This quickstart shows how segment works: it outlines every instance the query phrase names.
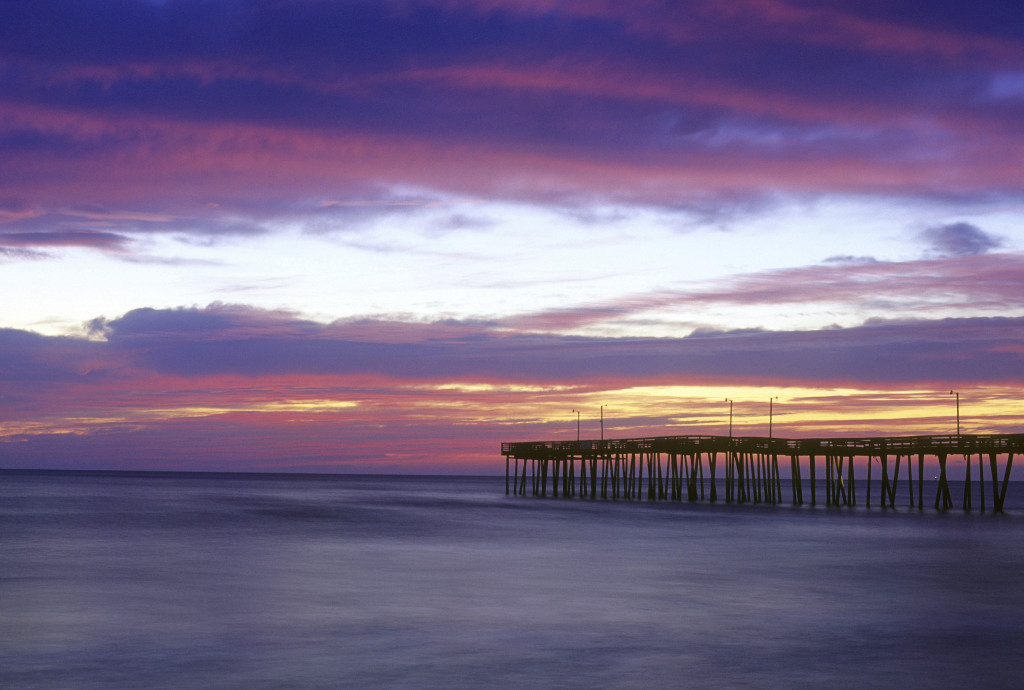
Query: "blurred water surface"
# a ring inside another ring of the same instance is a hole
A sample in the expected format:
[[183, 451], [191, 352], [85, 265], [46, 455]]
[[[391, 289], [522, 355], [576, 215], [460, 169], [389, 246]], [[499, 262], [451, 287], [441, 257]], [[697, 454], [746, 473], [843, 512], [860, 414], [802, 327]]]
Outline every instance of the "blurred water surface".
[[503, 478], [197, 474], [10, 472], [0, 472], [0, 688], [233, 687], [1021, 687], [1024, 677], [1024, 487], [1011, 485], [1005, 515], [910, 509], [739, 506], [506, 497]]

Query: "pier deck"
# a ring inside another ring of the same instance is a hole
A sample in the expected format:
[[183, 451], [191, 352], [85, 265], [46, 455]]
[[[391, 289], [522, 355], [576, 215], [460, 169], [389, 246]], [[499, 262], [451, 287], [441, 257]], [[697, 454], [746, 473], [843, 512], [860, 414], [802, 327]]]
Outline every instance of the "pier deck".
[[[595, 440], [502, 443], [501, 451], [506, 461], [506, 494], [546, 496], [551, 496], [661, 500], [719, 500], [718, 465], [724, 462], [724, 500], [729, 503], [779, 503], [783, 494], [778, 457], [789, 458], [792, 504], [804, 505], [805, 470], [809, 485], [810, 504], [816, 506], [819, 460], [825, 482], [824, 501], [826, 505], [857, 505], [854, 462], [862, 458], [867, 469], [865, 505], [871, 506], [872, 470], [877, 460], [881, 492], [876, 504], [893, 508], [902, 463], [905, 459], [910, 505], [924, 508], [923, 484], [926, 457], [938, 465], [938, 487], [933, 507], [943, 511], [953, 507], [946, 462], [953, 456], [961, 456], [965, 462], [963, 508], [971, 511], [976, 492], [980, 511], [986, 510], [985, 459], [990, 473], [992, 511], [1002, 512], [1014, 455], [1024, 451], [1024, 434], [962, 434], [954, 435], [786, 439], [765, 437], [691, 435]], [[913, 459], [917, 459], [917, 489], [915, 501]], [[977, 458], [977, 480], [972, 477], [972, 458]]]

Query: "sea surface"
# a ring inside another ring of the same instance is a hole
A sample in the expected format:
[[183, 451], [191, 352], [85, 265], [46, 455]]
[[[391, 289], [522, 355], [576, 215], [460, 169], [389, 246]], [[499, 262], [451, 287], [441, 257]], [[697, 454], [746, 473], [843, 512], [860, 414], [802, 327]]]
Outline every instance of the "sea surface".
[[790, 688], [1024, 688], [1024, 486], [1010, 485], [1004, 516], [959, 509], [963, 485], [953, 482], [954, 510], [845, 508], [669, 503], [505, 496], [503, 478], [147, 473], [0, 472], [0, 688], [335, 688], [339, 687]]

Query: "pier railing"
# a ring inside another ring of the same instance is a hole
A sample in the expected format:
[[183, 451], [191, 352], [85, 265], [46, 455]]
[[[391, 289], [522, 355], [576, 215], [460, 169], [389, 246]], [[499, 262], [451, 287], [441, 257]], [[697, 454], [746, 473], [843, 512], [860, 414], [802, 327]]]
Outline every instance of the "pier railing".
[[[1014, 454], [1024, 453], [1024, 434], [954, 434], [917, 436], [799, 438], [693, 435], [566, 441], [509, 442], [500, 447], [506, 461], [506, 493], [526, 494], [528, 470], [533, 494], [547, 496], [550, 468], [552, 496], [559, 496], [560, 477], [562, 496], [598, 497], [611, 498], [639, 498], [643, 496], [645, 464], [647, 471], [647, 500], [683, 500], [684, 488], [687, 501], [705, 499], [705, 466], [710, 476], [710, 501], [717, 500], [716, 472], [720, 453], [725, 455], [725, 502], [779, 502], [782, 494], [778, 457], [789, 457], [793, 504], [803, 505], [803, 457], [809, 472], [812, 505], [816, 504], [817, 459], [824, 460], [825, 500], [828, 505], [857, 505], [853, 459], [867, 458], [867, 505], [871, 504], [872, 466], [877, 460], [881, 475], [881, 505], [895, 508], [895, 493], [902, 461], [906, 460], [911, 506], [915, 505], [911, 457], [918, 456], [917, 506], [923, 508], [923, 481], [925, 456], [934, 457], [940, 471], [935, 507], [944, 510], [954, 505], [948, 487], [947, 458], [961, 454], [965, 460], [964, 510], [973, 508], [971, 459], [977, 457], [980, 510], [985, 510], [985, 481], [982, 457], [987, 456], [991, 478], [993, 511], [1002, 511]], [[999, 456], [1004, 456], [1002, 478], [999, 474]], [[510, 474], [510, 461], [515, 461], [514, 476]], [[518, 461], [524, 461], [521, 476]], [[890, 461], [895, 470], [890, 478]]]
[[932, 455], [942, 451], [948, 454], [1024, 452], [1024, 434], [954, 434], [909, 436], [800, 438], [798, 439], [746, 436], [685, 435], [573, 441], [505, 442], [501, 446], [502, 455], [523, 458], [545, 453], [552, 457], [564, 454], [580, 454], [603, 452], [639, 452], [646, 451], [675, 452], [744, 450], [750, 452], [767, 452], [782, 455], [805, 455], [816, 453], [851, 451], [860, 456], [884, 452], [921, 453]]

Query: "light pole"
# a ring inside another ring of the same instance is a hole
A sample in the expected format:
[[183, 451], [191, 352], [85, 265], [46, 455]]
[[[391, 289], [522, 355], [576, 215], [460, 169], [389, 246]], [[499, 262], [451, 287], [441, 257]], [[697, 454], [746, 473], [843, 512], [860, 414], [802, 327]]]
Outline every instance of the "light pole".
[[772, 434], [773, 412], [773, 401], [778, 398], [778, 396], [774, 396], [770, 398], [769, 430], [769, 439], [772, 439]]
[[602, 405], [600, 406], [601, 418], [601, 440], [603, 443], [604, 437], [604, 433], [603, 412], [604, 408], [608, 406], [606, 405]]
[[957, 430], [957, 435], [959, 438], [961, 431], [960, 422], [959, 399], [959, 391], [950, 390], [949, 395], [956, 395], [956, 408]]
[[574, 409], [571, 411], [577, 414], [577, 443], [581, 442], [580, 441], [580, 410]]
[[724, 402], [728, 402], [730, 406], [729, 417], [729, 435], [730, 441], [732, 437], [733, 421], [733, 400], [726, 398]]

